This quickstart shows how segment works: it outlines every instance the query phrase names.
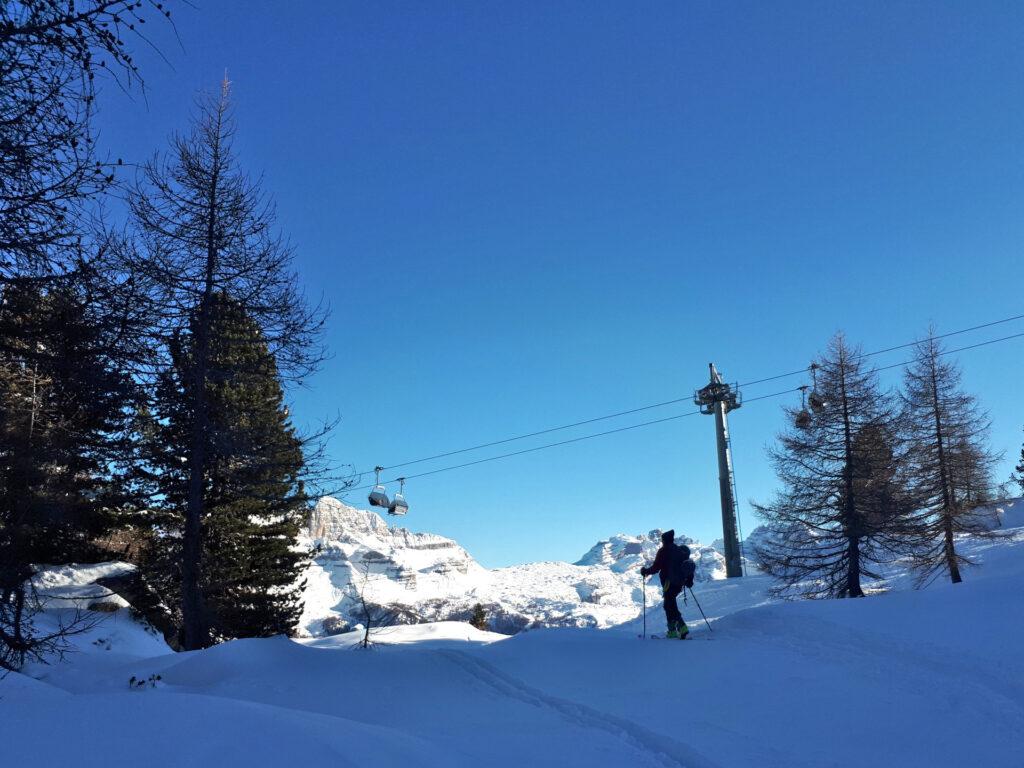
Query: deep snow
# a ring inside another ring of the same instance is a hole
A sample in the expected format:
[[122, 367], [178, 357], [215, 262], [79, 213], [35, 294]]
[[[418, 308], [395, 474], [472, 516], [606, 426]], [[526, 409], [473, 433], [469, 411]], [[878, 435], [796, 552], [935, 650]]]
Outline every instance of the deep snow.
[[[1021, 766], [1024, 762], [1024, 659], [1019, 649], [1024, 626], [1024, 529], [1010, 526], [1020, 518], [1020, 502], [1005, 507], [1001, 540], [959, 542], [983, 563], [966, 573], [963, 585], [936, 584], [923, 591], [910, 590], [902, 573], [890, 580], [893, 591], [860, 600], [775, 603], [766, 601], [766, 577], [701, 583], [696, 591], [715, 631], [705, 628], [691, 601], [683, 611], [693, 630], [691, 641], [639, 641], [639, 619], [612, 629], [541, 629], [507, 638], [454, 622], [387, 629], [373, 650], [356, 650], [354, 634], [292, 642], [283, 638], [238, 641], [200, 652], [173, 654], [121, 610], [79, 643], [82, 651], [62, 665], [31, 668], [0, 681], [0, 740], [3, 765], [185, 765], [522, 766], [929, 766]], [[156, 688], [129, 690], [128, 679], [160, 674]], [[649, 608], [648, 627], [662, 629], [661, 607]], [[64, 569], [62, 579], [73, 586], [75, 569]]]

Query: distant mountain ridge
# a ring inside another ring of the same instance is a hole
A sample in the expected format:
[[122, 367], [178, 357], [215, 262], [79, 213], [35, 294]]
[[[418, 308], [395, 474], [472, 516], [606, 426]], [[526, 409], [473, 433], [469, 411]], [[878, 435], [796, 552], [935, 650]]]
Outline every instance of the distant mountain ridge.
[[[352, 507], [328, 496], [319, 500], [311, 516], [305, 538], [316, 554], [307, 575], [304, 614], [300, 625], [311, 635], [324, 635], [324, 620], [333, 618], [355, 624], [359, 615], [348, 589], [354, 577], [361, 584], [364, 571], [369, 575], [366, 592], [370, 602], [396, 609], [401, 623], [449, 620], [468, 620], [476, 603], [484, 606], [491, 630], [510, 633], [530, 627], [608, 627], [637, 617], [643, 603], [639, 565], [651, 562], [660, 543], [662, 530], [653, 530], [645, 535], [619, 534], [598, 542], [576, 562], [540, 562], [495, 569], [483, 568], [460, 544], [446, 537], [389, 526], [381, 515]], [[720, 552], [684, 536], [676, 536], [677, 543], [689, 545], [697, 566], [696, 581], [725, 578], [725, 562]], [[647, 592], [648, 605], [659, 598], [656, 577]], [[627, 545], [641, 543], [642, 554], [626, 554]]]

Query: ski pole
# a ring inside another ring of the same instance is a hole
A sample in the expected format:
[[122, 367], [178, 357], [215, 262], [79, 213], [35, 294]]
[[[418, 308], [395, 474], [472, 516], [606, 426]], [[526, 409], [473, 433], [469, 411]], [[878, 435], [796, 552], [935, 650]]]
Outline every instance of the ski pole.
[[696, 604], [704, 620], [708, 627], [709, 631], [714, 632], [704, 613], [696, 597], [691, 588], [689, 588], [691, 596], [693, 596]]
[[645, 577], [641, 573], [641, 587], [643, 595], [643, 632], [642, 639], [646, 639], [646, 584]]

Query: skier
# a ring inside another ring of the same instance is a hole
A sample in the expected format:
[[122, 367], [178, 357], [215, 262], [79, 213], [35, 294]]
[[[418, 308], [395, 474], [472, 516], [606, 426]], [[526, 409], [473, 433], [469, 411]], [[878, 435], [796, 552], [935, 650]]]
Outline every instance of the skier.
[[677, 597], [685, 587], [692, 586], [695, 569], [695, 565], [690, 558], [690, 549], [684, 545], [676, 545], [674, 541], [674, 529], [662, 533], [662, 543], [652, 564], [641, 568], [641, 574], [645, 577], [659, 572], [662, 587], [667, 626], [666, 637], [685, 639], [689, 632], [677, 604]]

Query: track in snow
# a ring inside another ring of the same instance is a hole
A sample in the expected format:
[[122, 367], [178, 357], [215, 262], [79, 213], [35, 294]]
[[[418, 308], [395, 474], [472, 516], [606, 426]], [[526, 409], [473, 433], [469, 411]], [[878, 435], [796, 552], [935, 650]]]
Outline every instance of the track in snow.
[[439, 649], [438, 654], [449, 660], [467, 673], [503, 695], [536, 707], [548, 709], [578, 726], [600, 730], [615, 736], [662, 766], [693, 768], [718, 768], [718, 764], [705, 757], [692, 748], [672, 738], [649, 730], [629, 720], [602, 712], [575, 701], [551, 696], [520, 681], [478, 658], [459, 651]]

